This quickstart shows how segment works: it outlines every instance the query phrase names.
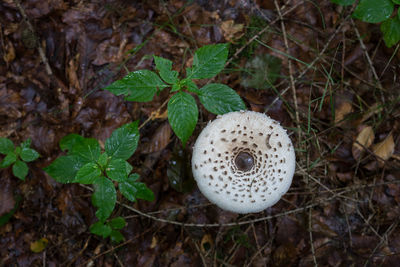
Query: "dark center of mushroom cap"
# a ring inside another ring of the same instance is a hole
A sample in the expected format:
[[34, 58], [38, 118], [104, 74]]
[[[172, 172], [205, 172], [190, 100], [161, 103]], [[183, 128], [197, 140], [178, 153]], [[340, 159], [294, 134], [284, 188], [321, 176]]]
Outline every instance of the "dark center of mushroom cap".
[[239, 152], [234, 161], [236, 165], [237, 168], [241, 171], [245, 172], [250, 170], [254, 165], [254, 159], [252, 155], [250, 153], [246, 152]]

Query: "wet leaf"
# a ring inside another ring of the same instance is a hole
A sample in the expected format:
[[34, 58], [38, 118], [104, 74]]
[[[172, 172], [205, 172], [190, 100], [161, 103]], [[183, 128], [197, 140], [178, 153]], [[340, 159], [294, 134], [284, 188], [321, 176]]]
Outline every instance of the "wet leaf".
[[378, 23], [383, 21], [389, 18], [393, 12], [394, 6], [391, 0], [378, 0], [380, 1], [372, 0], [360, 0], [352, 16], [365, 22], [374, 23]]
[[115, 181], [119, 182], [123, 182], [126, 181], [127, 178], [129, 173], [127, 173], [126, 165], [126, 161], [122, 159], [117, 158], [115, 159], [111, 159], [109, 163], [106, 168], [106, 173], [108, 176], [110, 178]]
[[97, 235], [104, 237], [102, 238], [106, 238], [110, 235], [112, 230], [110, 226], [106, 224], [105, 225], [102, 221], [98, 221], [90, 226], [90, 232]]
[[70, 183], [74, 182], [75, 178], [76, 175], [78, 171], [84, 164], [77, 156], [61, 156], [54, 160], [48, 167], [44, 168], [45, 171], [54, 179], [58, 182], [63, 183]]
[[0, 163], [0, 168], [5, 168], [9, 166], [15, 162], [16, 162], [17, 158], [17, 155], [12, 151], [8, 153]]
[[9, 153], [10, 152], [14, 151], [14, 145], [12, 141], [7, 138], [0, 137], [0, 153], [5, 155]]
[[191, 175], [190, 165], [182, 150], [180, 150], [173, 153], [168, 165], [167, 170], [167, 174], [170, 186], [177, 191], [184, 193], [189, 192], [194, 189], [195, 183], [193, 178]]
[[148, 154], [160, 151], [166, 148], [166, 146], [170, 143], [172, 131], [170, 126], [169, 123], [165, 122], [159, 127], [157, 129], [153, 135], [152, 136], [149, 143], [145, 143], [141, 151], [143, 153]]
[[81, 167], [77, 173], [76, 175], [75, 182], [77, 182], [83, 184], [92, 184], [100, 177], [102, 172], [97, 164], [92, 162], [89, 162]]
[[138, 121], [137, 121], [124, 125], [113, 132], [110, 138], [107, 139], [105, 143], [105, 150], [110, 157], [126, 160], [132, 156], [136, 149], [138, 144], [139, 138]]

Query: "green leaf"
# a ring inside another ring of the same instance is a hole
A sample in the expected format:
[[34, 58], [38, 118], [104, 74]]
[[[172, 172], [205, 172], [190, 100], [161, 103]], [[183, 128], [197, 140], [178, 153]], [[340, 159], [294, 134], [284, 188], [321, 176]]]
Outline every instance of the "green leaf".
[[59, 143], [61, 150], [65, 151], [66, 150], [72, 150], [73, 146], [77, 143], [79, 142], [83, 142], [85, 138], [80, 135], [76, 134], [70, 134], [66, 136], [65, 136], [61, 139]]
[[254, 57], [246, 63], [245, 68], [245, 72], [242, 72], [242, 79], [241, 83], [243, 86], [248, 88], [265, 89], [269, 88], [273, 85], [280, 74], [281, 64], [281, 60], [278, 58], [268, 54], [263, 55], [258, 55]]
[[133, 202], [136, 201], [136, 198], [145, 199], [143, 200], [153, 201], [154, 199], [154, 194], [144, 183], [138, 182], [137, 181], [140, 175], [136, 174], [131, 174], [126, 181], [118, 184], [120, 192], [122, 193], [124, 197]]
[[33, 149], [25, 147], [22, 147], [22, 149], [20, 155], [21, 159], [26, 162], [30, 162], [35, 160], [39, 157], [39, 153], [37, 152]]
[[31, 139], [29, 138], [27, 139], [19, 145], [21, 146], [19, 147], [24, 148], [29, 148], [31, 144]]
[[399, 4], [400, 6], [400, 0], [391, 0], [394, 2], [392, 3]]
[[12, 151], [10, 151], [4, 158], [1, 162], [0, 164], [0, 168], [5, 168], [9, 166], [15, 162], [16, 162], [17, 158], [17, 155]]
[[197, 123], [198, 117], [198, 110], [197, 105], [195, 100], [192, 96], [187, 93], [181, 91], [176, 94], [172, 96], [168, 103], [168, 119], [171, 127], [175, 133], [182, 142], [183, 146], [185, 146], [188, 139], [192, 134], [194, 130]]
[[76, 175], [78, 171], [84, 164], [80, 161], [78, 157], [69, 155], [70, 156], [63, 156], [59, 157], [52, 162], [48, 167], [44, 168], [45, 172], [49, 174], [50, 176], [58, 182], [63, 183], [70, 183], [74, 182], [75, 178]]
[[400, 41], [400, 18], [396, 16], [397, 17], [390, 18], [386, 20], [382, 23], [380, 27], [383, 34], [384, 41], [387, 47], [391, 47]]
[[110, 236], [112, 230], [110, 226], [105, 224], [101, 221], [98, 221], [90, 226], [90, 232], [97, 235], [104, 237], [102, 238], [108, 238], [106, 237]]
[[99, 144], [97, 140], [93, 138], [84, 138], [82, 141], [74, 143], [71, 150], [70, 150], [69, 154], [77, 156], [84, 164], [90, 162], [96, 162], [98, 159], [101, 153], [101, 149]]
[[94, 192], [92, 196], [92, 204], [99, 209], [96, 212], [96, 216], [99, 220], [104, 222], [111, 214], [114, 209], [116, 201], [116, 191], [114, 185], [108, 178], [104, 177], [100, 177], [95, 181], [94, 186]]
[[145, 200], [149, 201], [153, 201], [155, 197], [153, 192], [143, 183], [139, 182], [136, 182], [135, 185], [137, 190], [136, 197], [136, 198]]
[[106, 140], [105, 145], [105, 149], [107, 153], [110, 157], [126, 160], [132, 156], [135, 151], [137, 147], [139, 138], [138, 121], [136, 121], [131, 123], [123, 125], [123, 126], [117, 129], [112, 133], [111, 137]]
[[29, 169], [26, 163], [22, 161], [18, 160], [17, 160], [13, 166], [12, 169], [14, 176], [15, 176], [22, 180], [25, 180], [26, 175], [27, 176]]
[[102, 168], [105, 168], [108, 163], [109, 158], [107, 153], [105, 152], [103, 153], [99, 156], [99, 158], [97, 162]]
[[193, 60], [193, 64], [192, 68], [187, 69], [188, 73], [187, 74], [187, 78], [194, 79], [212, 78], [220, 72], [223, 68], [228, 56], [228, 44], [217, 44], [215, 45], [207, 45], [200, 48], [196, 51]]
[[151, 71], [147, 70], [139, 70], [130, 73], [120, 80], [118, 80], [105, 88], [103, 89], [107, 90], [116, 95], [123, 95], [127, 96], [126, 99], [130, 101], [145, 102], [151, 101], [157, 91], [157, 89], [161, 90], [168, 86], [161, 80], [157, 74]]
[[122, 217], [115, 217], [117, 218], [113, 218], [109, 223], [109, 225], [110, 225], [112, 229], [121, 229], [125, 227], [126, 226], [126, 222], [124, 218]]
[[11, 218], [17, 210], [19, 208], [22, 198], [20, 195], [17, 195], [15, 200], [15, 204], [13, 208], [10, 212], [6, 213], [1, 216], [0, 217], [0, 227], [6, 224]]
[[121, 231], [116, 230], [112, 230], [110, 236], [111, 241], [115, 243], [119, 243], [123, 241], [124, 239], [123, 235], [119, 232]]
[[365, 22], [374, 23], [378, 23], [383, 21], [389, 18], [393, 12], [394, 8], [394, 5], [391, 0], [360, 0], [360, 1], [355, 10], [352, 16]]
[[183, 80], [182, 81], [182, 85], [186, 87], [189, 92], [193, 92], [194, 93], [199, 94], [199, 89], [195, 83], [190, 79], [185, 79]]
[[82, 184], [93, 184], [101, 175], [101, 171], [98, 166], [97, 163], [89, 162], [81, 167], [77, 173], [76, 175], [75, 182], [81, 183]]
[[351, 5], [356, 1], [354, 0], [331, 0], [331, 2], [339, 5], [346, 6]]
[[223, 84], [209, 84], [201, 88], [199, 96], [200, 101], [209, 112], [216, 114], [224, 114], [233, 111], [237, 111], [247, 109], [244, 103], [238, 94], [232, 89], [228, 86]]
[[109, 163], [107, 166], [106, 171], [107, 176], [113, 180], [118, 182], [122, 182], [126, 180], [128, 176], [126, 162], [125, 160], [118, 158], [113, 158]]
[[178, 83], [178, 72], [173, 70], [172, 69], [172, 61], [169, 60], [161, 57], [155, 56], [154, 55], [154, 60], [156, 65], [156, 69], [158, 70], [161, 77], [164, 81], [170, 84], [175, 84], [177, 81]]
[[0, 137], [0, 153], [3, 154], [7, 154], [14, 151], [14, 145], [12, 141], [7, 138]]

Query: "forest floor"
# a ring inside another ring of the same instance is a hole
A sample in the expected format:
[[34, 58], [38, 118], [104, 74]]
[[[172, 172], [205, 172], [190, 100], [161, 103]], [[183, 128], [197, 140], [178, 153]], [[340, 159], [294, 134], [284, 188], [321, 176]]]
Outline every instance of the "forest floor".
[[[29, 165], [29, 174], [24, 182], [14, 177], [10, 168], [0, 170], [0, 215], [14, 214], [0, 229], [0, 266], [397, 266], [400, 261], [400, 57], [399, 46], [385, 47], [378, 25], [364, 23], [351, 18], [351, 7], [342, 8], [327, 1], [279, 0], [183, 1], [92, 1], [38, 0], [5, 0], [0, 3], [0, 137], [7, 137], [18, 145], [28, 138], [41, 157]], [[229, 85], [241, 96], [249, 110], [264, 112], [287, 128], [296, 149], [297, 165], [291, 188], [277, 204], [260, 213], [241, 215], [221, 210], [201, 195], [191, 176], [190, 165], [191, 149], [200, 131], [215, 116], [203, 108], [199, 109], [199, 122], [185, 149], [169, 127], [164, 104], [170, 95], [165, 90], [148, 103], [129, 102], [101, 89], [132, 71], [142, 69], [154, 70], [153, 54], [173, 60], [175, 69], [182, 72], [192, 61], [194, 51], [203, 45], [230, 42], [229, 65], [213, 80]], [[129, 161], [144, 183], [155, 193], [155, 200], [131, 202], [121, 199], [113, 214], [126, 218], [128, 225], [122, 230], [125, 240], [118, 244], [90, 233], [89, 227], [96, 219], [90, 190], [77, 184], [59, 184], [42, 170], [63, 153], [58, 143], [66, 134], [75, 133], [105, 141], [114, 129], [136, 119], [141, 124], [138, 150]]]

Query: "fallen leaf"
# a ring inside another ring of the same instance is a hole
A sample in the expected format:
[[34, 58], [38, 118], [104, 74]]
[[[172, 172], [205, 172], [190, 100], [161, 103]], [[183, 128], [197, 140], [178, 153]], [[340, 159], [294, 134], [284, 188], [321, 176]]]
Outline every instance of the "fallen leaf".
[[372, 144], [375, 137], [373, 129], [371, 126], [367, 126], [361, 130], [353, 144], [352, 149], [352, 154], [355, 160], [359, 159], [361, 154], [365, 149], [365, 148], [369, 148]]
[[335, 113], [335, 124], [337, 125], [341, 124], [343, 120], [346, 116], [347, 115], [353, 111], [352, 103], [347, 101], [345, 101], [340, 104], [338, 108], [336, 108]]
[[393, 136], [391, 132], [384, 140], [378, 143], [373, 145], [372, 148], [373, 153], [378, 157], [378, 160], [381, 164], [382, 162], [387, 160], [393, 155], [395, 146]]
[[12, 62], [15, 58], [16, 56], [15, 49], [11, 41], [7, 40], [7, 43], [5, 45], [5, 53], [3, 57], [4, 61], [7, 63], [8, 63]]
[[201, 241], [201, 245], [200, 248], [202, 252], [202, 253], [206, 253], [210, 250], [213, 245], [213, 240], [210, 234], [205, 234], [207, 235], [204, 235]]
[[172, 131], [170, 126], [169, 123], [165, 122], [159, 127], [157, 129], [151, 138], [150, 142], [143, 145], [142, 153], [147, 154], [157, 152], [162, 150], [169, 144]]
[[221, 23], [220, 28], [223, 35], [226, 40], [233, 43], [244, 35], [244, 25], [242, 24], [235, 24], [234, 20], [228, 20]]
[[46, 238], [42, 238], [38, 240], [31, 243], [30, 246], [31, 251], [37, 253], [42, 252], [46, 247], [48, 243], [48, 239]]

